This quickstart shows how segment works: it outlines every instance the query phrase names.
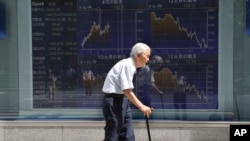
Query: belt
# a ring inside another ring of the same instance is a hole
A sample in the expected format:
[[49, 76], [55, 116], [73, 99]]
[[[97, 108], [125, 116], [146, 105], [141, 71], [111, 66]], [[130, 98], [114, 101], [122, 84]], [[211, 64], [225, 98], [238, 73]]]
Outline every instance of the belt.
[[124, 96], [124, 94], [120, 94], [110, 93], [105, 93], [105, 97], [107, 98], [114, 97], [123, 98]]

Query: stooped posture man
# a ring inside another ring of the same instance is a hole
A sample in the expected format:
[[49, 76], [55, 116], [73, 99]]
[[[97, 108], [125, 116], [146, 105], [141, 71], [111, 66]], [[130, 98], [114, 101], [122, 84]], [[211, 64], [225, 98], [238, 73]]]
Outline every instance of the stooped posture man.
[[132, 115], [131, 110], [129, 105], [129, 101], [133, 103], [144, 115], [148, 117], [151, 114], [152, 110], [151, 108], [143, 104], [135, 95], [132, 90], [134, 89], [133, 80], [134, 75], [136, 72], [136, 68], [144, 67], [149, 60], [149, 57], [151, 53], [151, 50], [149, 46], [143, 43], [136, 43], [131, 50], [130, 57], [123, 59], [118, 62], [111, 68], [106, 77], [104, 83], [102, 90], [105, 95], [103, 103], [103, 112], [104, 118], [106, 122], [105, 128], [105, 137], [104, 141], [134, 141], [135, 139], [134, 134], [134, 130], [132, 124]]

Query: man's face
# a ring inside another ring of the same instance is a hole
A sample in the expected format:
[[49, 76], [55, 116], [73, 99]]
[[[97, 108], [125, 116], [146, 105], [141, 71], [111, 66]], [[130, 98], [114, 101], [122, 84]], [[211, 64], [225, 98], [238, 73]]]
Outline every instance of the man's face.
[[140, 64], [141, 67], [145, 66], [146, 64], [149, 60], [149, 59], [151, 52], [150, 50], [146, 50], [145, 53], [141, 54], [138, 55], [138, 57]]

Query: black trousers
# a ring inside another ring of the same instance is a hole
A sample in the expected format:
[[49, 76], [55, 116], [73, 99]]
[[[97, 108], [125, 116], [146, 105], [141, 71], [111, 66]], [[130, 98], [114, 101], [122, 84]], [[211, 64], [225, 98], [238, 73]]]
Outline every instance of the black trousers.
[[135, 140], [133, 127], [132, 124], [132, 115], [131, 110], [129, 105], [129, 101], [128, 99], [123, 97], [123, 95], [111, 94], [105, 94], [103, 104], [103, 112], [104, 118], [106, 122], [105, 129], [104, 127], [105, 133], [105, 137], [104, 141], [133, 141]]

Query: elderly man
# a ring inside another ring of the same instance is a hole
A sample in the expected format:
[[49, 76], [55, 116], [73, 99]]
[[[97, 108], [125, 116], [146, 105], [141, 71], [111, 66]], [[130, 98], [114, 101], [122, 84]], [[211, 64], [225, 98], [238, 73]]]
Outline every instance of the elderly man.
[[132, 117], [131, 110], [129, 105], [129, 101], [133, 103], [145, 116], [149, 116], [153, 110], [151, 108], [143, 104], [135, 95], [132, 90], [134, 89], [133, 82], [133, 77], [136, 72], [136, 68], [144, 67], [149, 60], [149, 57], [151, 53], [151, 50], [149, 46], [143, 43], [136, 43], [131, 50], [130, 57], [123, 59], [118, 62], [111, 68], [106, 77], [102, 90], [105, 95], [104, 97], [103, 110], [104, 117], [106, 122], [105, 129], [105, 137], [104, 141], [135, 141], [134, 133], [132, 125]]

